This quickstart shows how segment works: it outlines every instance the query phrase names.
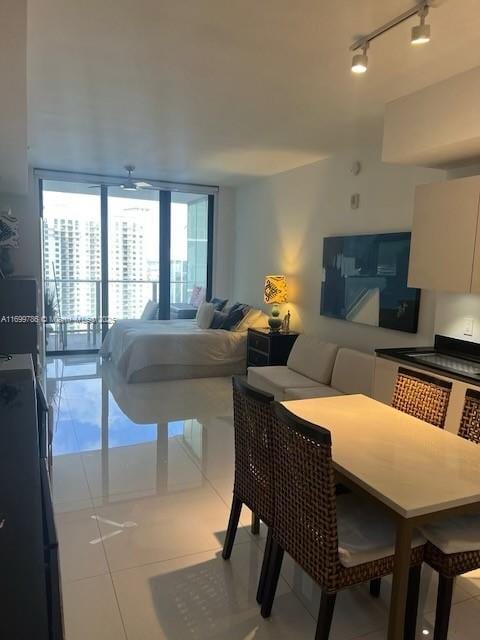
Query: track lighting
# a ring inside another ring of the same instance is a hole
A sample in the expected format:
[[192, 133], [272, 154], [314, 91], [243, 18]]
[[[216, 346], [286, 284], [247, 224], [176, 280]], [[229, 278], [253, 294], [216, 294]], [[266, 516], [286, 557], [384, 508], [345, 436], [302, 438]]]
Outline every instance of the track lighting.
[[366, 72], [368, 67], [368, 58], [367, 54], [368, 46], [369, 46], [367, 41], [362, 48], [363, 52], [360, 54], [355, 54], [352, 59], [352, 64], [351, 69], [353, 73], [358, 74], [362, 74]]
[[419, 44], [424, 44], [430, 42], [430, 25], [425, 24], [425, 19], [428, 13], [428, 6], [426, 5], [419, 11], [418, 15], [420, 16], [420, 24], [415, 26], [412, 28], [411, 43], [416, 45]]
[[[430, 25], [425, 24], [425, 19], [428, 14], [430, 4], [432, 0], [423, 0], [407, 11], [386, 23], [369, 34], [364, 36], [352, 44], [350, 50], [354, 52], [351, 68], [352, 72], [356, 74], [363, 74], [367, 71], [368, 65], [367, 51], [371, 42], [388, 31], [415, 16], [420, 16], [420, 24], [413, 27], [411, 35], [411, 43], [416, 45], [426, 43], [430, 41]], [[357, 53], [361, 49], [363, 53]]]

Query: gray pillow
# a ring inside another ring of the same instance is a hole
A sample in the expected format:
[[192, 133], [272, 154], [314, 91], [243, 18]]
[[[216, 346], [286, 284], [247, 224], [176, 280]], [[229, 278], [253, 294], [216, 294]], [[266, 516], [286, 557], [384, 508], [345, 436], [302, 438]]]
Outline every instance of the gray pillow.
[[243, 319], [247, 314], [251, 307], [248, 305], [240, 303], [236, 303], [230, 309], [226, 318], [223, 323], [221, 328], [227, 330], [231, 330], [237, 326]]
[[223, 311], [224, 308], [227, 303], [228, 299], [222, 299], [217, 297], [210, 299], [210, 303], [214, 305], [216, 310], [221, 311]]
[[210, 326], [211, 329], [219, 329], [223, 328], [223, 324], [227, 317], [227, 314], [222, 311], [215, 311], [214, 314], [211, 325]]

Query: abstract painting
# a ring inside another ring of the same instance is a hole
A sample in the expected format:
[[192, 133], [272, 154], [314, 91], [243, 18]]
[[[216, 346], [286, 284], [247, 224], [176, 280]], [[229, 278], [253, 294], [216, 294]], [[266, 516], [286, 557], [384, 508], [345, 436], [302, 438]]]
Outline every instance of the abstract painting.
[[354, 322], [413, 333], [417, 332], [420, 297], [420, 289], [410, 288], [407, 284], [411, 234], [407, 232], [367, 235], [328, 237], [324, 239], [323, 256], [323, 273], [321, 291], [321, 307], [320, 311], [322, 315]]

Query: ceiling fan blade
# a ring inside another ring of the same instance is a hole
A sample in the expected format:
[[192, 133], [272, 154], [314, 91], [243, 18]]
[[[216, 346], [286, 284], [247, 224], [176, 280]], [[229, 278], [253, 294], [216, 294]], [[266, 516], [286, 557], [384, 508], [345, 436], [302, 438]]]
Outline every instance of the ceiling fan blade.
[[155, 188], [150, 183], [142, 181], [135, 181], [135, 186], [140, 189], [148, 189]]

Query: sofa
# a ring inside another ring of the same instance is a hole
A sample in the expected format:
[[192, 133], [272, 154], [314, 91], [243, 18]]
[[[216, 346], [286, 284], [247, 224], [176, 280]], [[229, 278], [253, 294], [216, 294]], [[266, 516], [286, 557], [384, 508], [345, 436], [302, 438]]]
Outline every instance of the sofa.
[[277, 401], [334, 396], [360, 393], [366, 395], [372, 395], [374, 371], [374, 356], [352, 349], [321, 341], [315, 336], [300, 335], [296, 341], [285, 366], [248, 367], [248, 383], [261, 390], [272, 394]]

